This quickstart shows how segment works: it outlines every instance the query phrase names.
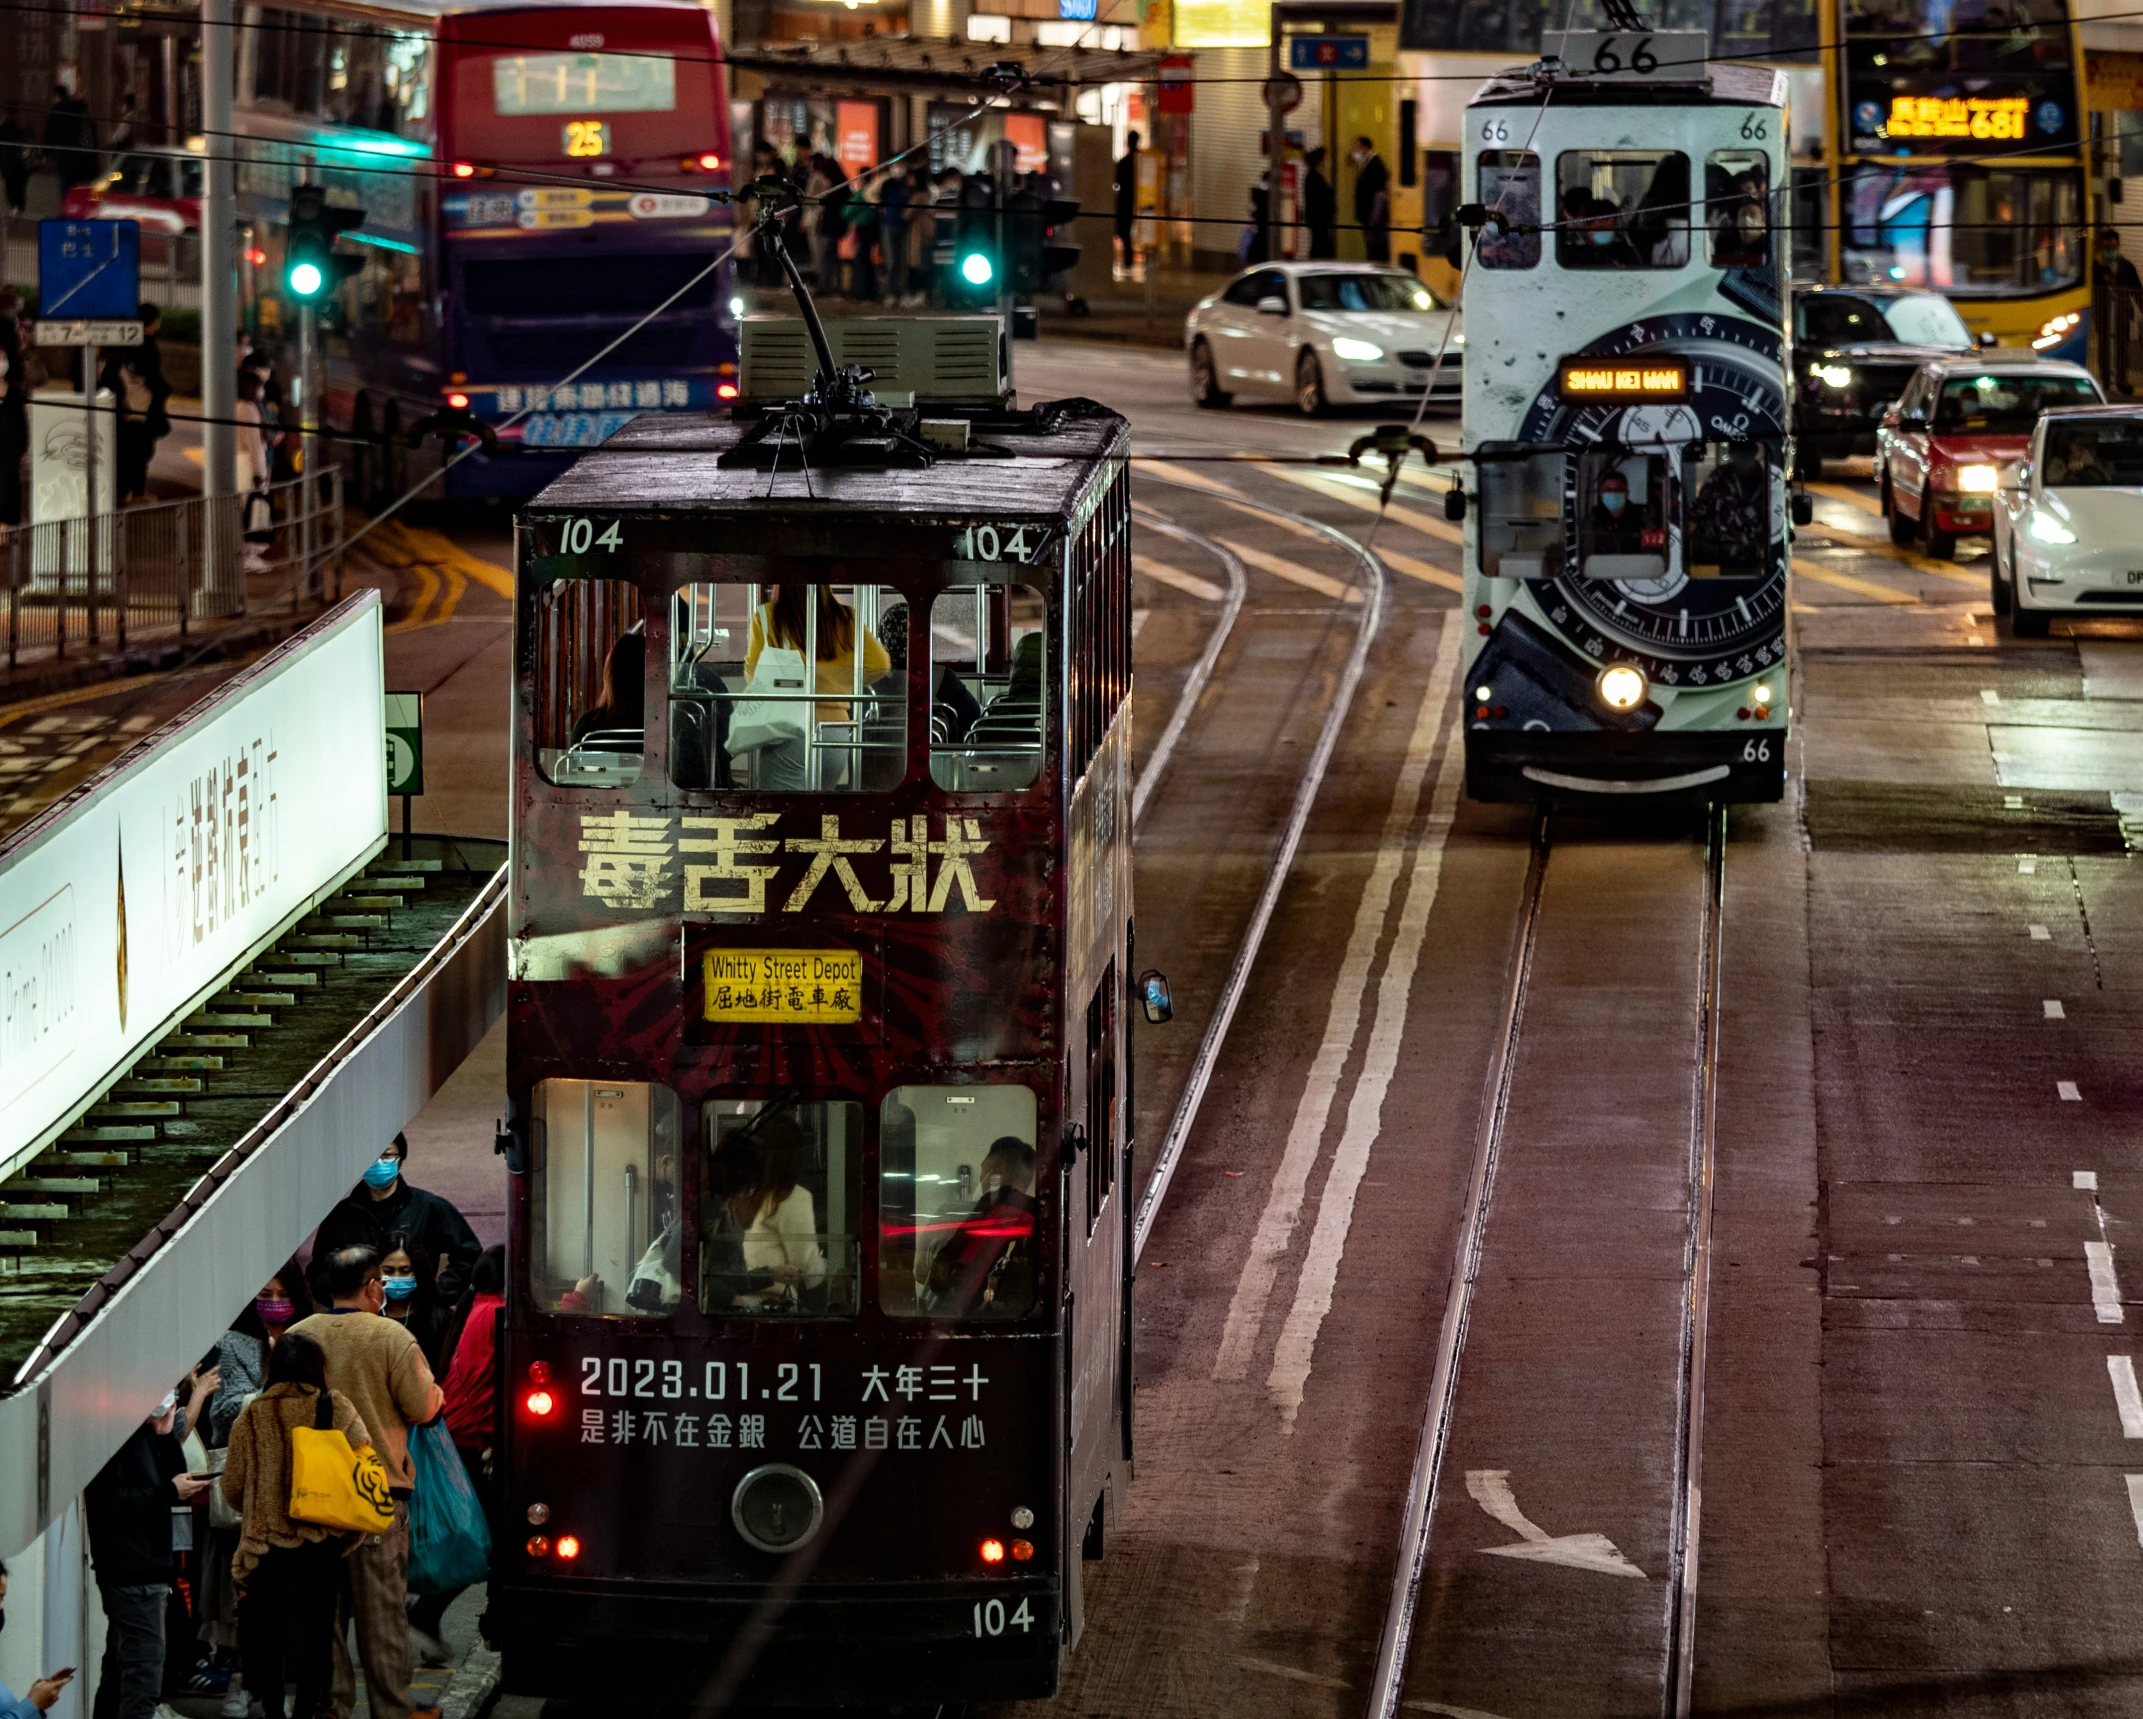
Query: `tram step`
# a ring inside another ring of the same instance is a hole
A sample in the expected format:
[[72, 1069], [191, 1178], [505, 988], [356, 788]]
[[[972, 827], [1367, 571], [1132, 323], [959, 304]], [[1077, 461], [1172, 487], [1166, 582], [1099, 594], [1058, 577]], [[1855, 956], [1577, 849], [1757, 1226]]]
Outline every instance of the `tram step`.
[[37, 1232], [28, 1230], [0, 1229], [0, 1247], [13, 1248], [33, 1248], [39, 1245], [40, 1238]]
[[310, 915], [302, 922], [301, 931], [316, 933], [320, 931], [369, 931], [386, 929], [388, 922], [384, 914], [330, 912]]
[[135, 1161], [129, 1153], [116, 1151], [78, 1151], [56, 1150], [43, 1155], [42, 1161], [57, 1166], [87, 1168], [125, 1168]]
[[0, 1201], [0, 1221], [47, 1221], [68, 1219], [73, 1215], [70, 1208], [62, 1204]]
[[298, 1000], [293, 991], [240, 991], [234, 990], [223, 993], [213, 1000], [211, 1006], [260, 1009], [296, 1007]]
[[178, 1052], [197, 1050], [244, 1049], [250, 1046], [250, 1038], [244, 1033], [212, 1032], [184, 1032], [171, 1035], [163, 1042], [165, 1047]]
[[[279, 949], [276, 959], [300, 966], [320, 968], [336, 965], [340, 957], [334, 953], [314, 952], [316, 947], [323, 944], [335, 949], [350, 947], [361, 947], [361, 940], [293, 937], [285, 941], [298, 947]], [[280, 982], [287, 982], [294, 976], [278, 973], [274, 976]]]
[[268, 965], [278, 958], [272, 955], [264, 958], [245, 978], [263, 982], [288, 990], [314, 988], [320, 984], [320, 974], [314, 971]]
[[182, 1077], [158, 1077], [154, 1078], [132, 1078], [120, 1081], [112, 1090], [121, 1094], [148, 1096], [163, 1094], [199, 1094], [205, 1089], [205, 1083], [198, 1078]]
[[276, 1024], [273, 1016], [261, 1013], [211, 1012], [204, 1011], [190, 1018], [189, 1027], [225, 1030], [255, 1030], [272, 1027]]
[[140, 1100], [101, 1103], [94, 1105], [88, 1113], [94, 1119], [108, 1119], [175, 1117], [183, 1114], [181, 1103], [174, 1100]]
[[346, 894], [336, 898], [337, 905], [358, 910], [387, 911], [399, 909], [405, 906], [405, 900], [401, 895], [371, 894], [362, 895]]
[[28, 1194], [63, 1195], [94, 1195], [101, 1191], [103, 1184], [100, 1180], [90, 1177], [72, 1177], [24, 1176], [13, 1181], [8, 1185], [11, 1192]]
[[383, 882], [388, 874], [413, 873], [441, 873], [445, 862], [440, 859], [384, 858], [374, 862], [377, 871], [369, 871], [365, 874], [370, 881]]
[[223, 1070], [226, 1059], [217, 1055], [191, 1054], [169, 1054], [144, 1057], [135, 1064], [136, 1070], [157, 1073], [195, 1070], [212, 1072]]
[[153, 1123], [138, 1124], [78, 1126], [67, 1130], [59, 1137], [64, 1144], [95, 1144], [125, 1142], [154, 1141], [159, 1137], [157, 1128]]
[[365, 880], [366, 884], [377, 889], [411, 892], [422, 891], [426, 886], [428, 880], [421, 876], [412, 876], [379, 874], [367, 876]]

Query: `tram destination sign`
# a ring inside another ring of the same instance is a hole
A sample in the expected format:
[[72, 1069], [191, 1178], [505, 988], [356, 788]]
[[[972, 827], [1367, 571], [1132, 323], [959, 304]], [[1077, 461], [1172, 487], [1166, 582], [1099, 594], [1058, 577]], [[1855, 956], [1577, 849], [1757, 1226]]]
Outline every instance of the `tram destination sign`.
[[1563, 399], [1633, 404], [1684, 402], [1690, 397], [1691, 367], [1688, 359], [1658, 358], [1643, 360], [1577, 357], [1563, 359], [1558, 366], [1557, 387]]
[[850, 1024], [860, 1021], [863, 980], [861, 952], [854, 950], [824, 949], [725, 949], [708, 951], [703, 958], [705, 989], [703, 1016], [709, 1022], [799, 1025]]

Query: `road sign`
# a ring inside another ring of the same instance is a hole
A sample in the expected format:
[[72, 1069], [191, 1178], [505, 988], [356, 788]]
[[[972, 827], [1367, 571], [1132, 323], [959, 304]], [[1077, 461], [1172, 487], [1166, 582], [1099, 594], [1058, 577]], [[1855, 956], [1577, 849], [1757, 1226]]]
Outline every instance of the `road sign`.
[[1296, 35], [1289, 39], [1289, 66], [1296, 71], [1364, 70], [1369, 64], [1370, 37], [1364, 35]]
[[144, 324], [138, 320], [76, 320], [39, 319], [35, 326], [35, 344], [39, 346], [80, 347], [84, 345], [134, 347], [144, 345]]
[[134, 221], [45, 219], [39, 223], [39, 307], [41, 316], [127, 320], [139, 314], [139, 224]]
[[424, 794], [422, 719], [423, 694], [419, 692], [386, 692], [384, 696], [387, 792], [391, 796], [415, 796]]
[[1291, 113], [1300, 106], [1304, 97], [1304, 87], [1301, 80], [1290, 73], [1280, 72], [1270, 77], [1261, 85], [1268, 113], [1276, 99], [1281, 113]]

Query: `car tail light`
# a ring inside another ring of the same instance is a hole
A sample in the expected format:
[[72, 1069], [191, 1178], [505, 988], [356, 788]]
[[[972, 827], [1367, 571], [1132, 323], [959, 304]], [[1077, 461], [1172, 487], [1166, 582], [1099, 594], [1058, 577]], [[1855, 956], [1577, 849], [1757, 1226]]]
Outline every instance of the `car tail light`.
[[469, 405], [469, 396], [462, 392], [450, 392], [447, 397], [447, 401], [450, 407], [456, 410], [466, 410]]
[[477, 169], [472, 163], [456, 161], [453, 165], [451, 171], [455, 178], [465, 180], [476, 176]]
[[738, 393], [736, 385], [729, 383], [718, 384], [716, 391], [718, 398], [726, 400], [736, 398]]
[[710, 151], [701, 155], [698, 159], [698, 165], [701, 170], [711, 172], [718, 171], [722, 165], [718, 154]]

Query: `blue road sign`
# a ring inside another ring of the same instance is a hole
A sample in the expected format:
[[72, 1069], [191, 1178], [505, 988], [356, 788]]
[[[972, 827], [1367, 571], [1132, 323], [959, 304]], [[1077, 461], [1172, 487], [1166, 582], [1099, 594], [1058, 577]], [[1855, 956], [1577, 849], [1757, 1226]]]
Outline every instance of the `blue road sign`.
[[1368, 67], [1370, 40], [1366, 35], [1295, 35], [1289, 39], [1291, 70], [1300, 71], [1358, 70]]
[[46, 318], [133, 319], [139, 312], [139, 225], [136, 221], [44, 219], [39, 223], [39, 316]]

